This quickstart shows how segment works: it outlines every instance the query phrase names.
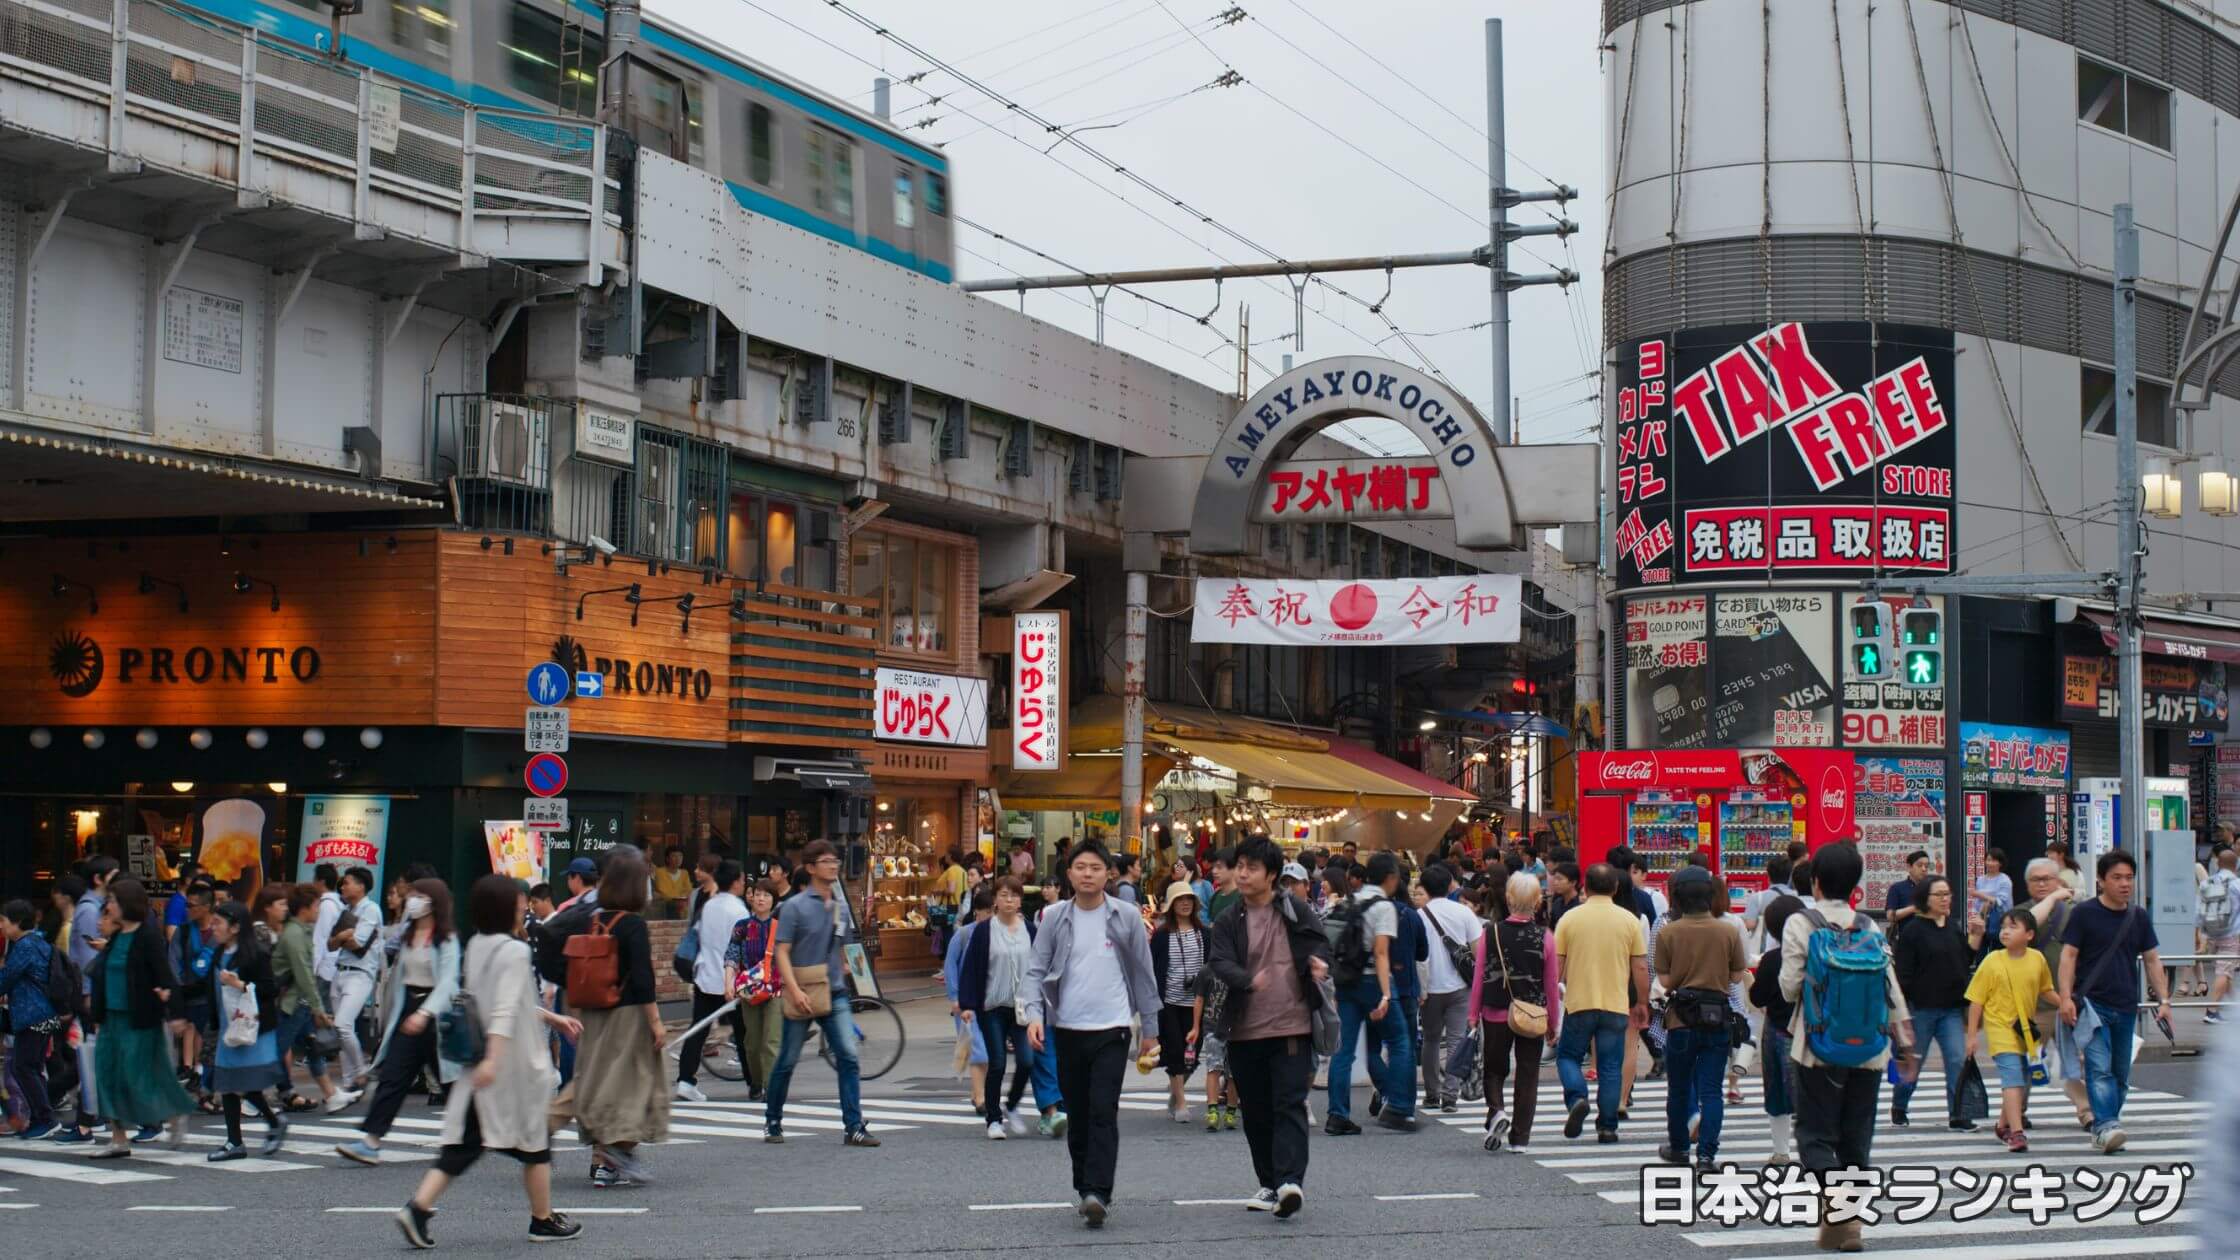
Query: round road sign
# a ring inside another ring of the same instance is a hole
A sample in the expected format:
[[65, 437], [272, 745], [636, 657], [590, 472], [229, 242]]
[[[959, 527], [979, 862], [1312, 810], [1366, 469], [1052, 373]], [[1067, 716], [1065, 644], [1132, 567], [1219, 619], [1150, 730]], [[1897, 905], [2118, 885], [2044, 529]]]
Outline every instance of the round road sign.
[[527, 789], [538, 797], [552, 797], [564, 790], [568, 781], [568, 769], [564, 760], [556, 754], [540, 753], [530, 759], [525, 766], [524, 779]]

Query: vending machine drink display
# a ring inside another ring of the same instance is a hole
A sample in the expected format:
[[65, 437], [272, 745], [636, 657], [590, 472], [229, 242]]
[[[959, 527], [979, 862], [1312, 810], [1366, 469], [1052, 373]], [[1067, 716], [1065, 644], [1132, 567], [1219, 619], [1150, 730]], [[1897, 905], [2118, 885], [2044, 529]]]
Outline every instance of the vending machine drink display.
[[1580, 859], [1585, 865], [1604, 860], [1622, 842], [1641, 858], [1640, 876], [1651, 885], [1663, 885], [1692, 852], [1703, 852], [1728, 886], [1731, 905], [1739, 906], [1748, 893], [1768, 886], [1767, 865], [1791, 843], [1802, 840], [1810, 851], [1833, 841], [1855, 838], [1853, 753], [1826, 749], [1713, 749], [1580, 753]]

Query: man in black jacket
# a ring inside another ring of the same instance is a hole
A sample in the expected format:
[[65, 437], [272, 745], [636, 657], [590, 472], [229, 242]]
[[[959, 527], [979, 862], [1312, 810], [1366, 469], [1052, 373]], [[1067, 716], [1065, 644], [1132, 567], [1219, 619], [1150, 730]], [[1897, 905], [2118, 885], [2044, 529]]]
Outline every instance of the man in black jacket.
[[1275, 888], [1285, 860], [1272, 841], [1258, 836], [1237, 847], [1234, 871], [1242, 901], [1223, 912], [1211, 930], [1207, 967], [1230, 992], [1213, 1033], [1227, 1042], [1229, 1070], [1241, 1100], [1243, 1124], [1259, 1188], [1248, 1206], [1288, 1219], [1302, 1207], [1309, 1132], [1307, 1101], [1314, 1071], [1313, 1023], [1325, 999], [1319, 983], [1328, 973], [1329, 947], [1319, 919], [1304, 899]]

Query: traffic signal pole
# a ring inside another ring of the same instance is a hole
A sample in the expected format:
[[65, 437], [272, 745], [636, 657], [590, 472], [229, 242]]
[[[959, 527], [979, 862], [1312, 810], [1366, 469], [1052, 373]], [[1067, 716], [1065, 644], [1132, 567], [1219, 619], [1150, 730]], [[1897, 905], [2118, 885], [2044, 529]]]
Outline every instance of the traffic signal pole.
[[2121, 839], [2136, 855], [2144, 852], [2142, 677], [2140, 651], [2141, 564], [2143, 548], [2137, 439], [2137, 290], [2140, 244], [2131, 203], [2114, 206], [2115, 243], [2114, 334], [2118, 526], [2118, 596], [2115, 620], [2118, 628]]

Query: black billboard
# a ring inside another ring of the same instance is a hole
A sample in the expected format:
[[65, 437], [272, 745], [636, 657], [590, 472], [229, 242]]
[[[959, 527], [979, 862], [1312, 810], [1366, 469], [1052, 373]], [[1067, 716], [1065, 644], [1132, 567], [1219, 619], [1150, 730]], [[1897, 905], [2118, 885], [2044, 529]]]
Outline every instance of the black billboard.
[[1954, 564], [1954, 341], [1949, 331], [1913, 326], [1836, 322], [1720, 326], [1637, 340], [1621, 346], [1618, 372], [1616, 460], [1611, 495], [1618, 585], [1623, 589], [1690, 582], [1947, 574]]

